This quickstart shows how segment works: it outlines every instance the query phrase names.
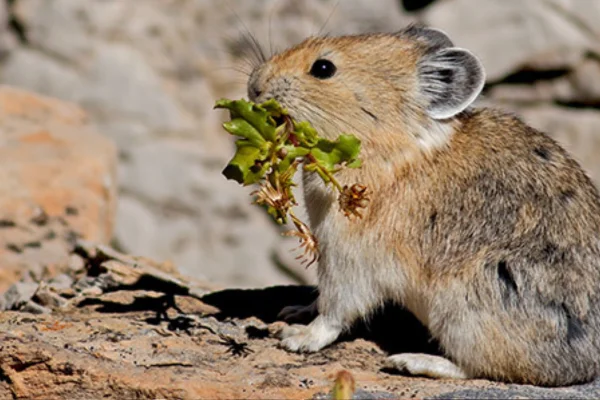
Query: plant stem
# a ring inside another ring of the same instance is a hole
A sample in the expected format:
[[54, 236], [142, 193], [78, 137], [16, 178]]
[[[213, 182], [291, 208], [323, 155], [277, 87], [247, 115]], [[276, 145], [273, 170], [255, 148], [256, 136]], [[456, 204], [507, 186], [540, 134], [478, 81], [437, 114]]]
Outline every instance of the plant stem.
[[342, 186], [328, 170], [320, 165], [318, 161], [310, 154], [308, 154], [307, 157], [310, 161], [312, 163], [316, 165], [319, 169], [330, 181], [340, 193], [344, 190]]

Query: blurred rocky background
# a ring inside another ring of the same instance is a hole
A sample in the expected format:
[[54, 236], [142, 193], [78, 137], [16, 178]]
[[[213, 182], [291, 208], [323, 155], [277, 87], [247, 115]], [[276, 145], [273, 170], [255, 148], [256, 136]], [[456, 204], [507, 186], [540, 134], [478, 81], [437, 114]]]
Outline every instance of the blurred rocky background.
[[[96, 160], [98, 175], [87, 177], [99, 197], [65, 210], [66, 217], [75, 218], [85, 204], [96, 204], [95, 218], [116, 219], [112, 245], [125, 252], [173, 262], [182, 273], [229, 286], [255, 286], [312, 281], [314, 269], [306, 271], [292, 257], [296, 241], [280, 237], [281, 229], [271, 222], [262, 210], [250, 204], [249, 191], [225, 180], [220, 173], [233, 151], [231, 138], [219, 128], [224, 114], [211, 108], [220, 97], [238, 98], [245, 95], [245, 78], [250, 69], [241, 40], [251, 31], [267, 52], [277, 51], [316, 33], [358, 33], [366, 31], [394, 31], [411, 22], [424, 22], [448, 32], [458, 46], [469, 48], [481, 58], [488, 72], [488, 84], [481, 102], [515, 111], [536, 127], [546, 130], [572, 151], [598, 184], [600, 179], [600, 1], [588, 0], [133, 0], [0, 0], [0, 83], [80, 105], [88, 115], [85, 123], [117, 144], [119, 200], [113, 217], [111, 168], [112, 148], [103, 142], [72, 147], [69, 154], [90, 154], [82, 160], [51, 171], [86, 170], [85, 160]], [[39, 114], [40, 134], [29, 140], [47, 140], [43, 133], [44, 113]], [[103, 241], [103, 231], [86, 235]], [[20, 156], [36, 162], [38, 153]], [[2, 165], [2, 173], [9, 177], [13, 170]], [[9, 187], [3, 179], [0, 191], [14, 191]], [[47, 185], [41, 178], [31, 184]]]

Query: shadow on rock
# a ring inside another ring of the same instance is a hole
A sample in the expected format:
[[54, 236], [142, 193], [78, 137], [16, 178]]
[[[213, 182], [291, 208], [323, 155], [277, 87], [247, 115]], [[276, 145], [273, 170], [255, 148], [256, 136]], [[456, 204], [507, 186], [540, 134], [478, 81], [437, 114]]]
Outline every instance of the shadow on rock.
[[[339, 341], [346, 341], [361, 338], [375, 342], [383, 350], [391, 354], [404, 352], [440, 354], [438, 343], [431, 338], [427, 330], [411, 313], [399, 306], [389, 304], [369, 317], [368, 321], [357, 321], [349, 332], [341, 337]], [[266, 323], [270, 323], [280, 320], [277, 316], [283, 307], [294, 305], [307, 305], [313, 302], [318, 296], [318, 292], [314, 286], [276, 286], [263, 289], [231, 289], [210, 293], [202, 298], [203, 302], [219, 309], [219, 313], [215, 315], [218, 319], [255, 317]], [[306, 324], [311, 321], [301, 321]]]
[[80, 308], [88, 306], [101, 306], [96, 309], [97, 312], [106, 313], [127, 313], [139, 311], [154, 311], [163, 313], [170, 308], [175, 308], [176, 306], [172, 295], [168, 294], [160, 297], [156, 297], [144, 296], [136, 297], [132, 303], [124, 303], [116, 301], [105, 300], [97, 298], [87, 298], [79, 302], [77, 305]]
[[256, 317], [266, 323], [270, 323], [280, 320], [276, 317], [284, 306], [310, 304], [317, 298], [318, 292], [315, 287], [309, 286], [275, 286], [263, 289], [229, 289], [211, 293], [202, 297], [202, 301], [207, 304], [216, 307], [221, 311], [215, 316], [220, 319], [231, 318], [242, 318]]

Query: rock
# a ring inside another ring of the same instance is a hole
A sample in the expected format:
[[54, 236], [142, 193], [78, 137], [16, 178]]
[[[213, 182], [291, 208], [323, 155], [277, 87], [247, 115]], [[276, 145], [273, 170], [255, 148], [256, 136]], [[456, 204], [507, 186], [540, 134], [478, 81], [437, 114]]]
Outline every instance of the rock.
[[600, 36], [600, 26], [598, 26], [597, 22], [600, 17], [600, 4], [596, 2], [584, 0], [549, 0], [548, 2], [550, 7], [554, 8], [558, 13], [562, 14], [565, 18], [569, 18], [579, 25], [581, 30], [590, 36]]
[[27, 303], [34, 295], [39, 285], [35, 283], [30, 283], [18, 282], [9, 288], [4, 295], [3, 302], [5, 310], [10, 310], [17, 309], [23, 304]]
[[116, 197], [116, 152], [111, 142], [91, 130], [88, 126], [84, 112], [76, 106], [8, 87], [1, 87], [0, 92], [0, 127], [1, 135], [0, 157], [3, 161], [0, 171], [2, 178], [0, 188], [0, 208], [2, 217], [6, 219], [32, 219], [41, 211], [52, 217], [62, 216], [82, 237], [102, 242], [108, 241], [112, 235]]
[[51, 7], [49, 3], [42, 1], [16, 1], [13, 8], [16, 15], [26, 28], [27, 32], [27, 39], [29, 43], [42, 47], [59, 58], [81, 60], [90, 55], [91, 36], [83, 22], [82, 13], [86, 7], [81, 3], [64, 0], [56, 0]]
[[17, 46], [17, 38], [13, 30], [9, 25], [10, 20], [12, 16], [11, 15], [12, 12], [10, 3], [6, 2], [2, 2], [0, 5], [0, 58], [4, 57], [12, 50]]
[[[525, 385], [513, 385], [481, 380], [438, 380], [405, 377], [384, 369], [386, 353], [398, 351], [431, 352], [435, 346], [430, 344], [427, 334], [407, 312], [398, 308], [389, 308], [372, 316], [369, 327], [359, 324], [339, 342], [315, 354], [293, 354], [278, 348], [277, 331], [286, 324], [276, 319], [277, 311], [287, 305], [311, 303], [315, 296], [313, 287], [275, 287], [259, 290], [216, 290], [209, 284], [193, 283], [175, 272], [167, 273], [152, 265], [161, 265], [122, 254], [106, 247], [79, 241], [74, 252], [84, 261], [85, 271], [68, 273], [76, 297], [64, 298], [44, 283], [27, 287], [26, 301], [18, 311], [0, 311], [0, 370], [5, 378], [0, 383], [0, 398], [116, 398], [250, 398], [329, 399], [336, 373], [343, 370], [357, 383], [353, 399], [434, 398], [547, 398], [551, 399], [596, 398], [600, 395], [600, 382], [563, 388], [543, 388]], [[95, 288], [93, 295], [78, 291], [76, 275], [89, 281], [88, 289]], [[50, 292], [53, 299], [47, 307], [42, 306]]]
[[560, 101], [596, 105], [600, 104], [600, 62], [596, 59], [590, 58], [585, 60], [579, 65], [575, 69], [569, 79], [573, 87], [573, 93], [569, 96], [556, 96]]
[[[67, 304], [67, 299], [63, 298], [56, 289], [55, 289], [50, 285], [44, 282], [40, 283], [33, 297], [33, 299], [37, 305], [41, 306], [48, 309], [57, 309], [62, 307]], [[20, 311], [29, 312], [23, 309]]]
[[20, 305], [19, 306], [19, 311], [21, 311], [25, 313], [38, 314], [48, 314], [51, 312], [50, 308], [44, 306], [39, 303], [30, 300]]
[[[532, 0], [524, 2], [485, 0], [477, 2], [477, 18], [463, 18], [472, 11], [473, 3], [468, 0], [449, 0], [436, 2], [424, 12], [423, 21], [448, 33], [457, 45], [473, 51], [482, 61], [486, 68], [488, 81], [494, 82], [526, 67], [545, 70], [568, 68], [579, 62], [587, 52], [598, 50], [598, 36], [592, 33], [597, 23], [588, 23], [582, 19], [574, 18], [569, 8], [575, 9], [584, 14], [582, 6], [585, 0], [579, 2], [557, 1]], [[597, 6], [586, 6], [594, 15], [598, 16]], [[596, 20], [591, 17], [590, 22]]]
[[[79, 92], [81, 87], [85, 86], [83, 80], [76, 71], [64, 67], [61, 61], [47, 56], [29, 48], [25, 48], [19, 47], [10, 53], [10, 55], [3, 64], [0, 73], [2, 77], [2, 81], [11, 85], [49, 96], [59, 98], [66, 101], [75, 102], [80, 100]], [[33, 76], [31, 72], [37, 72]]]
[[[574, 67], [557, 77], [537, 80], [531, 82], [503, 84], [495, 85], [488, 91], [487, 95], [497, 101], [526, 105], [543, 102], [557, 102], [576, 105], [593, 106], [600, 104], [600, 62], [593, 58], [586, 58]], [[531, 71], [532, 80], [536, 78], [536, 73]]]
[[3, 85], [0, 89], [0, 176], [0, 263], [2, 267], [0, 274], [0, 290], [4, 290], [11, 284], [27, 274], [35, 281], [66, 267], [69, 249], [78, 235], [101, 243], [110, 240], [114, 223], [116, 195], [116, 151], [110, 142], [90, 129], [83, 111], [76, 106], [36, 95]]
[[[48, 281], [48, 284], [52, 289], [57, 290], [63, 290], [71, 287], [74, 282], [73, 278], [66, 274], [64, 273], [54, 277]], [[77, 269], [72, 272], [77, 272]]]

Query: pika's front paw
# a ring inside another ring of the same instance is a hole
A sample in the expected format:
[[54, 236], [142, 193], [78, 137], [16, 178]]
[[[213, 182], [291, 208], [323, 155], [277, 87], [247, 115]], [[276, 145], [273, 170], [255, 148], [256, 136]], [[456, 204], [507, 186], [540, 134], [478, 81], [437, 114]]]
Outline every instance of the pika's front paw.
[[281, 332], [280, 337], [281, 341], [280, 346], [285, 349], [294, 352], [316, 352], [322, 348], [327, 344], [322, 344], [319, 337], [313, 337], [308, 326], [296, 325], [286, 326]]
[[282, 340], [280, 346], [283, 348], [293, 352], [308, 353], [318, 351], [335, 341], [342, 330], [324, 322], [319, 316], [312, 323], [306, 326], [300, 325], [293, 325], [286, 327], [281, 331], [280, 336]]

